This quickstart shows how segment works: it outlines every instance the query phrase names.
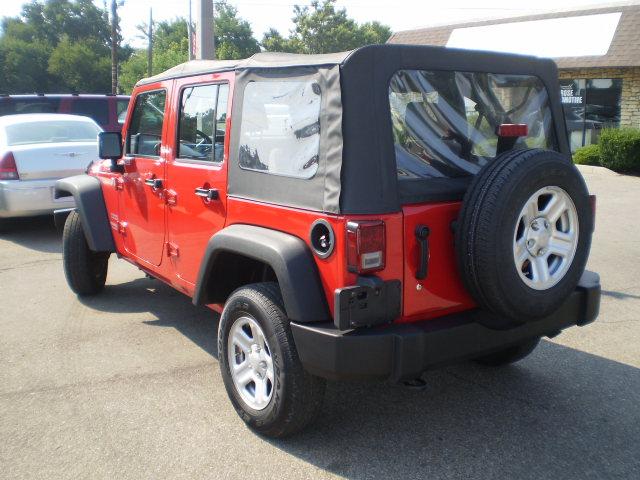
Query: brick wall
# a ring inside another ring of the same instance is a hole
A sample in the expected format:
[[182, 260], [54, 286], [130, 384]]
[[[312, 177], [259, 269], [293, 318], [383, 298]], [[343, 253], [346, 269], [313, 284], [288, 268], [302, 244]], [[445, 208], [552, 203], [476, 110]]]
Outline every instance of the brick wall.
[[624, 81], [622, 82], [621, 105], [621, 126], [627, 126], [640, 128], [640, 67], [632, 68], [603, 68], [581, 69], [561, 69], [558, 76], [562, 79], [576, 79], [583, 78], [587, 79], [600, 78], [620, 78]]

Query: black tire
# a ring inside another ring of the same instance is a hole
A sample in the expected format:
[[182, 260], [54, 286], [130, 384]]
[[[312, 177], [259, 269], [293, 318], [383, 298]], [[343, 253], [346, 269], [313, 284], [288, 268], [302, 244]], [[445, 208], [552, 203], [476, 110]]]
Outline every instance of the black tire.
[[[457, 262], [465, 287], [480, 307], [498, 315], [487, 325], [496, 328], [506, 328], [549, 315], [561, 305], [575, 288], [584, 270], [590, 248], [593, 222], [587, 188], [581, 175], [569, 160], [557, 152], [535, 149], [508, 151], [499, 156], [476, 175], [465, 195], [455, 234]], [[549, 186], [559, 187], [569, 195], [575, 206], [579, 225], [576, 251], [564, 276], [554, 285], [544, 290], [536, 290], [525, 283], [517, 270], [514, 260], [514, 234], [523, 205], [540, 189]]]
[[486, 366], [499, 367], [517, 362], [523, 359], [533, 352], [540, 342], [540, 338], [534, 338], [493, 353], [474, 359], [475, 362]]
[[[279, 288], [276, 283], [258, 283], [242, 287], [233, 292], [226, 303], [220, 319], [218, 339], [219, 364], [223, 380], [229, 397], [238, 414], [248, 426], [260, 434], [274, 438], [282, 438], [299, 432], [311, 423], [320, 411], [325, 388], [325, 380], [314, 376], [305, 371], [299, 359], [283, 304]], [[274, 367], [274, 382], [271, 397], [267, 406], [260, 410], [253, 409], [242, 397], [233, 382], [228, 357], [228, 338], [232, 327], [236, 319], [247, 316], [255, 320], [263, 331], [266, 337]]]
[[63, 233], [63, 261], [65, 276], [69, 287], [78, 295], [93, 295], [99, 293], [104, 287], [107, 275], [109, 252], [95, 252], [89, 249], [78, 212], [74, 211], [69, 214], [66, 220]]

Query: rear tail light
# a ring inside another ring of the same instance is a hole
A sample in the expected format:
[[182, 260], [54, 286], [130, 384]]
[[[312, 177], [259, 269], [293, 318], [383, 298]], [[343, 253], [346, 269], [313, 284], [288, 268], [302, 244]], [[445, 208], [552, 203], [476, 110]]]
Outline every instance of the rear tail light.
[[349, 221], [347, 224], [347, 258], [348, 270], [353, 273], [368, 273], [384, 269], [385, 263], [385, 226], [383, 221], [379, 220], [372, 221]]
[[500, 124], [497, 129], [497, 136], [502, 137], [524, 137], [528, 136], [528, 124]]
[[15, 160], [13, 153], [9, 151], [4, 154], [0, 159], [0, 180], [18, 180], [19, 176]]

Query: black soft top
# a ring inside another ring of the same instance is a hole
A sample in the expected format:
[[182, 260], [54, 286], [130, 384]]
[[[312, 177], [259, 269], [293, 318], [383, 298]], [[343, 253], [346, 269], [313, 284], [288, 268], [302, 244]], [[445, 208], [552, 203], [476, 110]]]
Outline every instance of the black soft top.
[[258, 68], [262, 69], [279, 68], [321, 66], [341, 65], [347, 57], [352, 54], [355, 50], [343, 52], [311, 55], [290, 53], [270, 52], [257, 53], [247, 59], [235, 60], [194, 60], [180, 64], [160, 74], [140, 80], [137, 84], [142, 85], [170, 79], [220, 72]]
[[307, 55], [276, 53], [259, 53], [246, 60], [218, 61], [193, 61], [185, 63], [156, 76], [141, 80], [138, 84], [143, 85], [162, 80], [225, 71], [238, 71], [233, 106], [234, 124], [240, 124], [244, 88], [248, 82], [260, 80], [268, 81], [286, 78], [313, 78], [323, 89], [319, 170], [315, 177], [308, 180], [271, 175], [267, 173], [243, 170], [238, 167], [238, 128], [232, 130], [229, 171], [229, 195], [332, 213], [355, 214], [379, 214], [399, 211], [402, 204], [417, 202], [460, 200], [470, 179], [435, 179], [422, 183], [416, 192], [399, 191], [389, 100], [389, 83], [395, 72], [406, 69], [454, 71], [530, 75], [540, 78], [548, 92], [560, 153], [570, 154], [562, 110], [556, 64], [551, 60], [537, 57], [426, 46], [385, 44], [368, 46], [347, 52], [319, 55]]

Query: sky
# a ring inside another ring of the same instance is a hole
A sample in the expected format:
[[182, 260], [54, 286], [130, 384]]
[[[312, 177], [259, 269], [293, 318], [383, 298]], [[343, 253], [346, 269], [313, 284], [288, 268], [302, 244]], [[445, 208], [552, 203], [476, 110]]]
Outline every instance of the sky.
[[[340, 7], [346, 7], [348, 15], [360, 22], [377, 20], [388, 25], [395, 31], [471, 20], [524, 15], [574, 7], [606, 5], [612, 2], [597, 0], [540, 0], [523, 2], [514, 0], [454, 0], [440, 1], [418, 0], [341, 0], [336, 3]], [[260, 40], [264, 32], [273, 26], [285, 36], [292, 27], [293, 6], [309, 4], [311, 0], [229, 0], [228, 3], [236, 6], [241, 16], [250, 22], [255, 36]], [[153, 7], [154, 20], [166, 20], [181, 16], [188, 17], [189, 0], [125, 0], [125, 4], [119, 10], [122, 31], [127, 43], [137, 47], [144, 47], [147, 41], [140, 39], [135, 26], [149, 18], [149, 8]], [[0, 16], [11, 16], [18, 15], [25, 0], [0, 0]], [[94, 0], [100, 8], [105, 0]], [[196, 0], [192, 0], [194, 16]]]

